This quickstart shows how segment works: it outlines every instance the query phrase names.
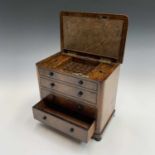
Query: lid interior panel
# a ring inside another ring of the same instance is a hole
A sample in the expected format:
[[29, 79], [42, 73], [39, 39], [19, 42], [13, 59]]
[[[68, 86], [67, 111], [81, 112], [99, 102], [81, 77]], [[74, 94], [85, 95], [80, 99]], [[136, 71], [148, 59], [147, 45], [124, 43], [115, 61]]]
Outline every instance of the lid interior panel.
[[68, 50], [74, 51], [95, 55], [101, 56], [109, 58], [113, 58], [119, 61], [122, 61], [123, 52], [125, 43], [124, 41], [126, 37], [126, 33], [127, 29], [123, 27], [127, 26], [127, 17], [122, 15], [99, 14], [83, 13], [62, 12], [61, 17], [61, 26], [62, 48]]

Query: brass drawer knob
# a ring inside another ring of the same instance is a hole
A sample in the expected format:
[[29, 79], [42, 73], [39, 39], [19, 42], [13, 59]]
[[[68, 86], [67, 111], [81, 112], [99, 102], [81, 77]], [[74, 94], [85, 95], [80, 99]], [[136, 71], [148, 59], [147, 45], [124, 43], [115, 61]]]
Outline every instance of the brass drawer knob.
[[74, 132], [74, 128], [70, 128], [70, 132]]
[[78, 82], [81, 86], [83, 83], [83, 81], [81, 80]]
[[50, 76], [54, 76], [54, 73], [52, 72], [49, 73]]
[[53, 87], [55, 86], [55, 83], [52, 83], [50, 84], [52, 88]]
[[82, 90], [81, 92], [80, 90], [78, 93], [78, 96], [82, 96], [83, 94]]

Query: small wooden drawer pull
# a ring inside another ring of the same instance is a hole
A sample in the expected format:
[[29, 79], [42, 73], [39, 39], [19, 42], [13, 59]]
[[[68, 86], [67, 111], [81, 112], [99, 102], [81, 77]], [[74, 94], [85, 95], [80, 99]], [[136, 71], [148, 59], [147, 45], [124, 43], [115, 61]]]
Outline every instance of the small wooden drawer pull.
[[74, 132], [74, 128], [70, 128], [70, 132]]
[[80, 104], [77, 105], [77, 110], [80, 111], [82, 111], [84, 108], [84, 106]]
[[50, 84], [52, 88], [53, 87], [55, 86], [55, 83], [52, 83]]
[[83, 81], [81, 80], [80, 79], [78, 83], [81, 85], [83, 84]]
[[43, 116], [43, 120], [46, 120], [48, 118], [45, 116]]
[[49, 73], [50, 76], [54, 76], [54, 73], [52, 72]]
[[82, 96], [83, 94], [82, 90], [81, 92], [80, 90], [78, 93], [78, 96]]

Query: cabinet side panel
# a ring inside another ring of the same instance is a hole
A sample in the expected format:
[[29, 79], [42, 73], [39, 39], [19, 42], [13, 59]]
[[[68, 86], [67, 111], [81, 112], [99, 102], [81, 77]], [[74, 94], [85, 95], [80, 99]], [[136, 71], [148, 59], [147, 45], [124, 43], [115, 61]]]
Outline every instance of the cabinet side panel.
[[99, 127], [98, 129], [99, 133], [102, 132], [102, 131], [114, 110], [115, 109], [116, 97], [117, 93], [117, 89], [119, 74], [120, 66], [118, 66], [114, 71], [106, 80], [103, 84], [103, 95], [102, 102], [99, 107], [100, 107], [101, 111], [99, 112], [101, 113], [100, 115], [101, 119], [100, 117]]

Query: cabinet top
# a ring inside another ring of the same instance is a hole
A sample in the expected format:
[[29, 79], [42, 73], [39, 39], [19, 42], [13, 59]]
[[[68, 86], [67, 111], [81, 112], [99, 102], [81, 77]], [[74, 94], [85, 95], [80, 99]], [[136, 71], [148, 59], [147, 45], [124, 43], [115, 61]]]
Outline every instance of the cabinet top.
[[123, 15], [96, 13], [71, 12], [63, 11], [60, 14], [60, 21], [61, 43], [61, 49], [79, 53], [80, 54], [84, 54], [102, 57], [103, 58], [109, 58], [114, 60], [119, 63], [123, 63], [124, 50], [127, 32], [128, 26], [128, 17], [124, 15]]

